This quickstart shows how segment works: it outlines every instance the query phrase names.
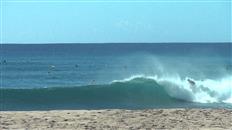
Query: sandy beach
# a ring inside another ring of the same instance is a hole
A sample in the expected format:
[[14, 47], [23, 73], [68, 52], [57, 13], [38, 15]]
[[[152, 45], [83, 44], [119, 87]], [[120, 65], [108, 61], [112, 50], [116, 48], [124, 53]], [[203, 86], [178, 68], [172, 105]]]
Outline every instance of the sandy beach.
[[127, 110], [111, 109], [109, 110], [63, 110], [41, 111], [2, 111], [0, 115], [1, 122], [0, 129], [100, 129], [163, 129], [175, 129], [179, 130], [186, 129], [184, 130], [191, 129], [198, 130], [196, 129], [207, 130], [222, 130], [226, 129], [231, 130], [232, 128], [232, 110], [222, 109], [162, 109], [140, 110]]

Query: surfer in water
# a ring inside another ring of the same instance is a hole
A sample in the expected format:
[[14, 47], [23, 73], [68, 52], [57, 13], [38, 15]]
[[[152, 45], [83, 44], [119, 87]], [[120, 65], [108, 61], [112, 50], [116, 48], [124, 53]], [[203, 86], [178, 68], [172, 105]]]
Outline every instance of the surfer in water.
[[191, 86], [195, 86], [196, 84], [193, 80], [187, 79], [187, 80]]
[[49, 68], [50, 70], [54, 70], [55, 68], [55, 66], [54, 65], [50, 65]]
[[3, 59], [2, 64], [7, 64], [7, 62], [8, 61], [4, 60]]
[[95, 80], [93, 79], [90, 84], [93, 85], [95, 84]]
[[78, 68], [79, 67], [77, 63], [75, 66], [75, 68]]
[[189, 79], [187, 79], [188, 83], [189, 81], [190, 87], [194, 93], [198, 92], [198, 90], [196, 86], [196, 84], [193, 80]]

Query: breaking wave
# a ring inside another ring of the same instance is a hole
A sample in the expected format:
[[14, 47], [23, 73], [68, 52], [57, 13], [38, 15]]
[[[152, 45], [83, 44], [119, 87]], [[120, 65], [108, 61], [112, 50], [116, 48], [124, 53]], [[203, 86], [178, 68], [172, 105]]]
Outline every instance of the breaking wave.
[[59, 106], [63, 107], [67, 105], [80, 108], [109, 108], [111, 107], [116, 108], [121, 106], [124, 107], [154, 107], [177, 106], [181, 104], [190, 103], [232, 103], [232, 77], [226, 77], [221, 79], [215, 80], [209, 79], [197, 80], [187, 77], [183, 79], [177, 76], [173, 77], [165, 77], [136, 75], [129, 78], [121, 80], [115, 80], [108, 84], [96, 85], [55, 87], [43, 88], [32, 88], [28, 89], [10, 88], [1, 88], [1, 95], [0, 103], [2, 107], [1, 110], [12, 108], [19, 105], [25, 107], [28, 105], [33, 106]]

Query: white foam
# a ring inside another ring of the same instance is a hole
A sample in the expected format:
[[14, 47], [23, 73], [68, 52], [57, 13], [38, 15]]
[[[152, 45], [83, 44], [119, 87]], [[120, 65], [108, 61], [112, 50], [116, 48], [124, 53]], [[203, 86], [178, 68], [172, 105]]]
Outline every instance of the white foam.
[[117, 82], [127, 82], [137, 78], [142, 78], [146, 76], [143, 75], [135, 75], [131, 76], [131, 77], [120, 80], [113, 80], [112, 83]]
[[[139, 75], [135, 75], [128, 78], [121, 80], [115, 80], [112, 82], [126, 82], [132, 80], [136, 78], [142, 78], [151, 79], [155, 81], [166, 89], [167, 93], [172, 97], [179, 99], [193, 102], [206, 103], [222, 102], [227, 103], [232, 103], [232, 76], [228, 77], [224, 77], [216, 80], [210, 79], [195, 80], [189, 77], [182, 79], [177, 75], [173, 76], [166, 77], [150, 76]], [[188, 79], [192, 80], [195, 84], [196, 85], [191, 85], [188, 81]]]

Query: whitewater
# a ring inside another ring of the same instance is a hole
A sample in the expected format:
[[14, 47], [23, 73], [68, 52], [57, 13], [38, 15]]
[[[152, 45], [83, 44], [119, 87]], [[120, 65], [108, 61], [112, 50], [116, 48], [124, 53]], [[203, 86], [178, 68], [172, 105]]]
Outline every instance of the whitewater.
[[[168, 77], [158, 78], [158, 76], [151, 76], [137, 75], [121, 80], [116, 80], [112, 82], [129, 82], [138, 79], [147, 79], [151, 80], [155, 82], [161, 86], [164, 87], [169, 96], [178, 99], [191, 102], [208, 103], [222, 103], [220, 102], [228, 103], [232, 103], [232, 76], [230, 76], [220, 79], [215, 80], [209, 79], [195, 80], [189, 77], [184, 77], [186, 78], [182, 79], [178, 76], [172, 77]], [[195, 85], [191, 85], [188, 80], [190, 80], [189, 79], [195, 83]]]

